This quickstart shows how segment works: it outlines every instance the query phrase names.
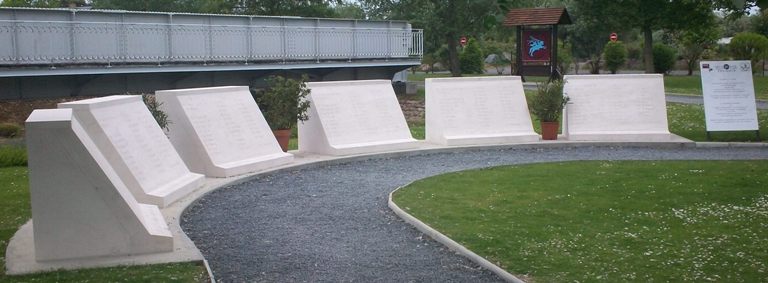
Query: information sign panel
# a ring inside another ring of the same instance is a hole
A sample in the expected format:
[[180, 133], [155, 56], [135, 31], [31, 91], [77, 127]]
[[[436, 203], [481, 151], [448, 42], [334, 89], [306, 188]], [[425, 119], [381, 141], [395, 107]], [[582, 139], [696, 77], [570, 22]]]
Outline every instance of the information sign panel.
[[700, 65], [707, 131], [741, 131], [758, 130], [758, 126], [756, 106], [751, 65], [751, 61], [701, 61]]

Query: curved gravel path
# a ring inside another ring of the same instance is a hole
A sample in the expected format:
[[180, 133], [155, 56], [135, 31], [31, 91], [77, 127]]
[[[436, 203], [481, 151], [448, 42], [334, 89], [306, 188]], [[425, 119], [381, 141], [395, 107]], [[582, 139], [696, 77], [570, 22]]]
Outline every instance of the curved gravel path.
[[359, 161], [294, 170], [284, 170], [268, 176], [257, 177], [238, 185], [221, 188], [203, 197], [190, 206], [182, 216], [182, 227], [209, 261], [216, 279], [225, 282], [341, 282], [347, 281], [370, 282], [493, 282], [501, 279], [426, 237], [396, 217], [387, 207], [387, 195], [395, 189], [416, 180], [442, 173], [500, 165], [572, 160], [768, 159], [768, 148], [680, 148], [670, 149], [603, 147], [578, 147], [539, 149], [489, 149], [415, 155]]

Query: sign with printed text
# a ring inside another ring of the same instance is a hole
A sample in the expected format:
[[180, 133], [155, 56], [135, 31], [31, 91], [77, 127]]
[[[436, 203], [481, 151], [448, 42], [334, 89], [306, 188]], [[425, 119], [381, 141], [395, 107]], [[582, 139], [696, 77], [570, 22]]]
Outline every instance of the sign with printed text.
[[737, 131], [758, 130], [758, 125], [751, 61], [701, 61], [700, 65], [707, 131]]
[[523, 43], [522, 62], [549, 62], [551, 58], [551, 30], [524, 30], [522, 33]]

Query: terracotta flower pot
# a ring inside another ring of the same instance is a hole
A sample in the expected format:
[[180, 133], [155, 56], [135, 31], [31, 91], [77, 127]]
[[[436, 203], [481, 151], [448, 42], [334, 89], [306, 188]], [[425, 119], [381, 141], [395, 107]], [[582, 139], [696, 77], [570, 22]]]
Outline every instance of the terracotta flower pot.
[[557, 140], [557, 136], [559, 127], [559, 122], [541, 122], [542, 139], [545, 140]]
[[279, 129], [277, 130], [273, 130], [273, 134], [274, 134], [281, 148], [284, 152], [288, 151], [289, 140], [290, 142], [291, 129]]

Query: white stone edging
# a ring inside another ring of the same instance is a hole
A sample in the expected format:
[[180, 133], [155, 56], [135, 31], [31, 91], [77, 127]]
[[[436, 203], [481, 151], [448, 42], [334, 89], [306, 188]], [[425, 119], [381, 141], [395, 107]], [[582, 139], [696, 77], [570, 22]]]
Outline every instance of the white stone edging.
[[403, 210], [396, 204], [392, 201], [393, 194], [404, 187], [404, 186], [396, 189], [388, 195], [388, 206], [395, 214], [406, 222], [414, 227], [421, 232], [447, 247], [451, 250], [467, 258], [473, 262], [497, 275], [507, 282], [526, 283], [505, 270], [473, 252], [462, 245], [453, 240], [411, 215]]

